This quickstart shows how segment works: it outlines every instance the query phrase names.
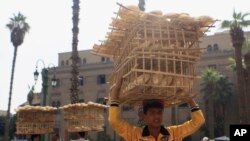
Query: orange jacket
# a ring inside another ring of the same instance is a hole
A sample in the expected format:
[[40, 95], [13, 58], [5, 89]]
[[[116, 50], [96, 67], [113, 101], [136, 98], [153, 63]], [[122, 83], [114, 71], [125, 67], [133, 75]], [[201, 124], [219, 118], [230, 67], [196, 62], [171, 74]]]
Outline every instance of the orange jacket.
[[[113, 129], [121, 136], [127, 141], [155, 141], [154, 137], [150, 135], [147, 125], [143, 128], [140, 128], [129, 124], [129, 123], [125, 121], [120, 118], [120, 108], [117, 106], [110, 106], [109, 111], [109, 121]], [[167, 127], [162, 126], [160, 130], [160, 133], [158, 137], [157, 141], [180, 141], [187, 136], [192, 134], [196, 131], [201, 127], [205, 121], [204, 117], [203, 116], [202, 111], [197, 108], [195, 112], [194, 110], [191, 115], [192, 119], [180, 125]]]

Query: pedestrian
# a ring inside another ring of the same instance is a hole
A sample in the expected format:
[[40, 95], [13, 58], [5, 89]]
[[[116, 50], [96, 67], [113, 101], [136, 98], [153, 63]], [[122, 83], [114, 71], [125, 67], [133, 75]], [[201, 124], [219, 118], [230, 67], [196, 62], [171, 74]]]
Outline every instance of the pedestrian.
[[176, 126], [172, 126], [166, 127], [162, 125], [164, 108], [164, 104], [162, 100], [158, 99], [143, 100], [143, 110], [144, 118], [146, 125], [142, 128], [137, 127], [130, 124], [124, 120], [123, 121], [120, 117], [119, 99], [119, 95], [122, 83], [122, 79], [117, 79], [116, 85], [111, 91], [111, 101], [109, 109], [109, 121], [113, 129], [121, 136], [127, 141], [167, 141], [169, 140], [182, 141], [182, 139], [192, 134], [200, 128], [204, 124], [205, 120], [203, 114], [198, 105], [194, 99], [190, 99], [187, 103], [189, 104], [191, 112], [191, 120], [187, 121], [184, 123]]
[[31, 137], [31, 141], [40, 141], [40, 135], [38, 134], [32, 134]]

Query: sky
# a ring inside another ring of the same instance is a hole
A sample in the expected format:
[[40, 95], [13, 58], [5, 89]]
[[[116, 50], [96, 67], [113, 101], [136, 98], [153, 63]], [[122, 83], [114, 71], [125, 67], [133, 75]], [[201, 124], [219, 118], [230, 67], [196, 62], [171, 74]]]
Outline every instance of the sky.
[[[72, 11], [71, 7], [73, 3], [72, 0], [0, 0], [0, 110], [7, 110], [11, 70], [14, 48], [10, 40], [10, 32], [6, 27], [10, 17], [20, 12], [27, 17], [27, 21], [31, 27], [29, 32], [25, 37], [23, 44], [18, 48], [14, 79], [12, 95], [11, 112], [14, 113], [14, 109], [26, 101], [27, 95], [29, 90], [28, 86], [34, 84], [33, 72], [35, 71], [36, 62], [38, 65], [38, 72], [44, 67], [58, 66], [58, 53], [71, 51], [72, 35]], [[79, 30], [80, 28], [78, 50], [82, 50], [91, 49], [95, 43], [100, 43], [99, 40], [103, 40], [105, 36], [112, 18], [119, 7], [115, 2], [118, 2], [124, 5], [137, 5], [139, 0], [80, 0], [80, 17]], [[237, 12], [249, 12], [249, 0], [146, 0], [146, 12], [154, 10], [160, 10], [164, 13], [171, 13], [175, 12], [180, 13], [188, 13], [192, 16], [197, 16], [206, 15], [222, 21], [226, 19], [231, 20], [233, 9]], [[223, 31], [219, 28], [220, 22], [216, 22], [215, 27], [207, 34], [210, 35], [216, 32], [220, 32]], [[41, 77], [40, 77], [36, 86], [35, 91], [38, 92], [41, 90]]]

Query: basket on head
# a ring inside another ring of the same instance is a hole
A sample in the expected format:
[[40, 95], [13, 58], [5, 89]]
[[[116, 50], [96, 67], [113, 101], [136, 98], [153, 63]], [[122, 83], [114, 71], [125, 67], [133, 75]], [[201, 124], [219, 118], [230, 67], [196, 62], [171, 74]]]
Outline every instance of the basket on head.
[[88, 104], [83, 103], [79, 103], [66, 105], [60, 108], [61, 109], [63, 110], [64, 115], [64, 119], [66, 122], [66, 127], [68, 131], [68, 132], [72, 132], [91, 131], [103, 131], [104, 121], [103, 113], [104, 109], [106, 106], [101, 104], [90, 102], [86, 103]]
[[[202, 16], [198, 18], [192, 17], [185, 13], [177, 14], [178, 13], [167, 14], [163, 14], [159, 11], [147, 13], [133, 10], [132, 13], [138, 17], [132, 19], [121, 16], [115, 19], [116, 20], [112, 25], [112, 30], [108, 35], [107, 40], [102, 45], [95, 45], [92, 53], [97, 55], [113, 57], [114, 63], [114, 69], [111, 75], [110, 86], [111, 87], [115, 84], [118, 77], [123, 75], [123, 82], [120, 95], [120, 101], [126, 105], [141, 105], [142, 101], [146, 99], [163, 99], [165, 103], [165, 106], [170, 106], [183, 103], [188, 99], [195, 96], [195, 92], [193, 91], [193, 87], [196, 77], [194, 65], [199, 60], [201, 53], [199, 45], [199, 38], [202, 37], [207, 30], [202, 29], [205, 27], [207, 29], [215, 22], [211, 18]], [[122, 7], [122, 14], [120, 9], [117, 14], [120, 15], [125, 15], [131, 13], [131, 11], [127, 8]]]
[[17, 129], [16, 134], [39, 134], [52, 133], [54, 129], [55, 121], [55, 111], [58, 109], [53, 107], [48, 106], [44, 107], [40, 106], [32, 106], [28, 105], [23, 107], [19, 107], [16, 109], [17, 115], [17, 123], [16, 121]]

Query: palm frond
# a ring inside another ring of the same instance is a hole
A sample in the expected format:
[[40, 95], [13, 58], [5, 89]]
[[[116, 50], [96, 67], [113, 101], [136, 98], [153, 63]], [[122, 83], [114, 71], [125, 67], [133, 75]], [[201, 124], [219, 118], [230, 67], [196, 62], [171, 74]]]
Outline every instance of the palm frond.
[[240, 12], [238, 13], [236, 13], [236, 19], [238, 20], [242, 18], [242, 13]]
[[249, 16], [250, 14], [250, 13], [244, 13], [241, 17], [242, 20], [244, 20], [246, 16]]
[[233, 15], [232, 16], [234, 20], [237, 19], [237, 14], [234, 8], [233, 13]]
[[245, 27], [250, 26], [250, 20], [243, 20], [240, 22], [238, 23], [243, 27]]
[[232, 21], [224, 20], [221, 25], [221, 28], [230, 28], [232, 24]]

